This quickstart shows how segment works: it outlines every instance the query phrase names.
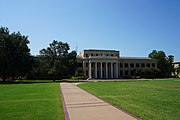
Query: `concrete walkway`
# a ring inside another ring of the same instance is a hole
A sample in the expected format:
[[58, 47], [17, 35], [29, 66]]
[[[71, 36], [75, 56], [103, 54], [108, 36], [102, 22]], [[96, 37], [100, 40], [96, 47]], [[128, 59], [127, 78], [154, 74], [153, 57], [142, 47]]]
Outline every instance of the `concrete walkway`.
[[70, 83], [60, 83], [62, 95], [63, 104], [65, 115], [65, 120], [138, 120], [135, 117], [127, 113], [126, 113], [119, 109], [100, 99], [89, 93]]

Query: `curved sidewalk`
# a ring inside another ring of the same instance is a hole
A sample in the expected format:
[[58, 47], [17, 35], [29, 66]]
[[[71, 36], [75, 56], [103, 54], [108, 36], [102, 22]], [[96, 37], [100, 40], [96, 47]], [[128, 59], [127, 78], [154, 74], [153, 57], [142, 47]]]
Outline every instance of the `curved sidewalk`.
[[63, 104], [65, 116], [65, 120], [136, 120], [139, 119], [111, 105], [89, 93], [70, 83], [60, 83], [62, 95]]

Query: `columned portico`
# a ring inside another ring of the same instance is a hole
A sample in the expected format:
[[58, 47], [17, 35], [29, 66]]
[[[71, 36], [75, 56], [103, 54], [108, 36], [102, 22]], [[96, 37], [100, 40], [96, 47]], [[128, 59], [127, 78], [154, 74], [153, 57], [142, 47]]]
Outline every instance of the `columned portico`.
[[118, 78], [118, 63], [116, 62], [111, 62], [101, 61], [93, 60], [89, 60], [89, 61], [88, 65], [89, 63], [88, 73], [89, 79], [93, 78], [97, 79], [98, 78], [108, 78], [106, 79], [110, 78], [112, 79], [113, 78]]

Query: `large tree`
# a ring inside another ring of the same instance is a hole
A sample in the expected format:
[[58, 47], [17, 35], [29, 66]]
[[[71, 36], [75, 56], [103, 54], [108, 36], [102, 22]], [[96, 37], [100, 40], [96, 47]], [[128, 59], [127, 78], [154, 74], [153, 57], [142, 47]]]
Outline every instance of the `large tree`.
[[30, 54], [30, 50], [27, 45], [28, 43], [29, 45], [28, 37], [23, 35], [22, 36], [20, 32], [14, 33], [16, 32], [10, 33], [7, 27], [1, 27], [0, 30], [0, 76], [3, 80], [4, 81], [9, 77], [13, 77], [23, 76], [29, 71], [31, 67]]
[[40, 55], [38, 57], [40, 66], [39, 66], [40, 68], [43, 72], [40, 74], [47, 76], [52, 79], [59, 79], [63, 77], [68, 77], [73, 76], [76, 68], [76, 51], [68, 52], [70, 49], [68, 43], [64, 43], [60, 41], [54, 40], [53, 42], [48, 45], [50, 46], [44, 49], [40, 50]]
[[153, 58], [157, 60], [157, 68], [161, 70], [161, 76], [163, 77], [167, 77], [171, 76], [172, 71], [173, 73], [173, 68], [172, 63], [174, 60], [174, 56], [172, 55], [166, 56], [165, 52], [163, 51], [159, 51], [153, 50], [149, 55], [150, 58]]

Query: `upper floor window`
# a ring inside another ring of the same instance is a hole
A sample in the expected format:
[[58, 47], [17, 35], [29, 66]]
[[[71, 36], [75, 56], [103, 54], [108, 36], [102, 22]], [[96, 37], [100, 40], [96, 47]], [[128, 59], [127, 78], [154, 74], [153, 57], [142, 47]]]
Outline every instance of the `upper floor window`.
[[140, 67], [139, 63], [136, 63], [136, 66], [137, 68]]
[[106, 54], [106, 56], [109, 56], [109, 54]]
[[125, 63], [125, 67], [129, 67], [128, 63]]
[[134, 68], [134, 63], [130, 63], [130, 67], [133, 68]]
[[93, 54], [90, 55], [93, 56]]
[[88, 54], [85, 54], [86, 57], [88, 57]]
[[152, 63], [152, 67], [155, 67], [155, 63]]
[[145, 64], [143, 63], [141, 63], [141, 67], [145, 67]]
[[95, 55], [98, 56], [98, 54]]
[[120, 63], [120, 67], [123, 67], [123, 63]]
[[113, 56], [113, 54], [110, 55]]
[[149, 67], [150, 67], [150, 63], [147, 63], [146, 66]]

